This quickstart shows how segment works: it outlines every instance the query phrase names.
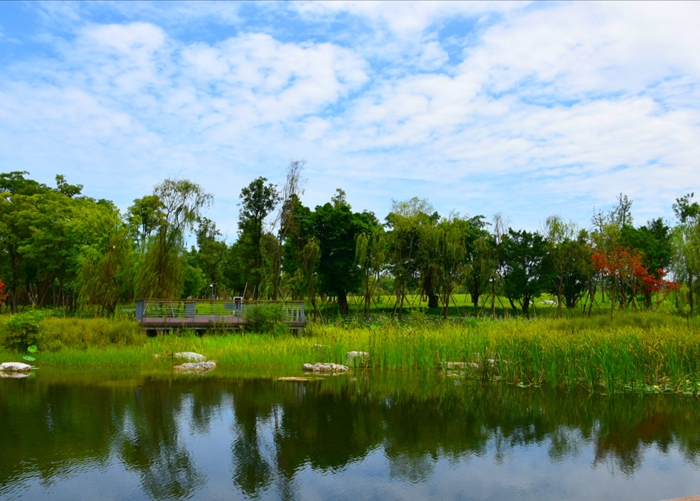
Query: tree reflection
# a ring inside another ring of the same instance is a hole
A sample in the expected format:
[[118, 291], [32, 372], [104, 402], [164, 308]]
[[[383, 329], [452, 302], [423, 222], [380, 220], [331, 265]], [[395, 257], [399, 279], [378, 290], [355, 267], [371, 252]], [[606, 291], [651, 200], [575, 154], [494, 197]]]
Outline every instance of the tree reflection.
[[646, 450], [652, 447], [664, 453], [677, 449], [691, 464], [700, 464], [700, 423], [696, 418], [700, 405], [697, 399], [662, 395], [625, 395], [609, 396], [529, 390], [497, 385], [485, 386], [447, 379], [365, 373], [356, 378], [340, 377], [310, 382], [283, 382], [270, 379], [162, 378], [118, 381], [116, 385], [49, 377], [25, 381], [0, 381], [0, 443], [14, 454], [0, 457], [0, 497], [12, 492], [11, 487], [34, 475], [48, 480], [66, 475], [76, 465], [92, 463], [106, 464], [114, 451], [126, 468], [139, 474], [143, 491], [152, 499], [184, 499], [194, 496], [207, 482], [188, 441], [213, 434], [213, 423], [230, 418], [230, 457], [232, 485], [247, 497], [258, 497], [274, 486], [282, 499], [293, 499], [302, 489], [296, 482], [300, 471], [308, 468], [332, 474], [378, 450], [387, 458], [390, 477], [413, 483], [425, 482], [434, 476], [435, 462], [443, 458], [462, 461], [479, 456], [502, 462], [518, 448], [532, 446], [545, 447], [553, 463], [591, 450], [592, 466], [603, 465], [627, 475], [634, 475], [643, 464]]
[[204, 476], [197, 471], [189, 453], [184, 444], [179, 443], [178, 422], [181, 418], [183, 397], [181, 389], [170, 387], [165, 389], [159, 384], [146, 384], [134, 390], [134, 399], [130, 402], [128, 414], [131, 426], [125, 427], [124, 432], [121, 436], [122, 441], [120, 455], [127, 468], [138, 472], [141, 476], [143, 489], [153, 499], [184, 499], [192, 496], [196, 489], [204, 483]]
[[235, 437], [232, 448], [232, 459], [233, 483], [250, 497], [256, 497], [272, 483], [272, 468], [268, 461], [263, 457], [262, 445], [259, 440], [258, 425], [271, 416], [277, 398], [269, 381], [254, 380], [243, 386], [236, 386], [233, 390], [235, 423], [234, 430]]

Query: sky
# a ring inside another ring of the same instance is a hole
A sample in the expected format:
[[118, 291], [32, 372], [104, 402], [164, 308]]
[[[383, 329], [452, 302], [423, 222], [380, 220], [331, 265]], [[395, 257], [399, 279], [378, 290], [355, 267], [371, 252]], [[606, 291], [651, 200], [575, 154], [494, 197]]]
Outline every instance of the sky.
[[522, 2], [481, 3], [477, 2], [159, 2], [5, 2], [0, 3], [0, 171], [28, 171], [31, 178], [53, 185], [55, 174], [65, 175], [68, 183], [84, 185], [84, 195], [113, 200], [122, 211], [166, 178], [194, 180], [215, 197], [207, 214], [230, 240], [235, 240], [240, 190], [260, 175], [281, 186], [291, 160], [305, 160], [303, 202], [310, 207], [326, 203], [340, 187], [355, 211], [370, 210], [382, 221], [396, 201], [425, 197], [443, 217], [454, 211], [463, 216], [502, 214], [515, 229], [539, 230], [548, 216], [557, 215], [587, 228], [595, 210], [608, 210], [621, 192], [633, 200], [632, 212], [637, 226], [660, 216], [672, 224], [675, 199], [700, 187], [700, 2]]

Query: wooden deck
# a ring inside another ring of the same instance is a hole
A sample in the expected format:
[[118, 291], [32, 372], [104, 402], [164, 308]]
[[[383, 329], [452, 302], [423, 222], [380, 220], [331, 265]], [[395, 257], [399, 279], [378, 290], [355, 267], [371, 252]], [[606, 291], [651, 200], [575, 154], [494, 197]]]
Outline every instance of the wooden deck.
[[249, 309], [262, 306], [279, 309], [282, 319], [294, 332], [305, 329], [306, 321], [303, 301], [245, 301], [239, 298], [224, 300], [179, 300], [145, 299], [137, 301], [135, 313], [137, 320], [148, 334], [180, 329], [200, 330], [213, 329], [241, 329], [247, 324], [246, 313]]

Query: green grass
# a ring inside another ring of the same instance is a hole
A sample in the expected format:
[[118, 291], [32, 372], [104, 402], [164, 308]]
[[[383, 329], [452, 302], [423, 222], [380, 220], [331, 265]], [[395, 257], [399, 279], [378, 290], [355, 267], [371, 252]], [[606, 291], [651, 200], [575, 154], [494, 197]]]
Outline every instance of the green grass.
[[[386, 317], [376, 318], [376, 323], [363, 326], [311, 324], [305, 336], [250, 334], [210, 335], [170, 335], [146, 339], [135, 322], [126, 320], [46, 318], [42, 323], [41, 341], [35, 364], [43, 368], [60, 367], [169, 369], [173, 365], [169, 355], [178, 351], [195, 351], [217, 361], [223, 369], [254, 371], [267, 374], [292, 375], [301, 374], [301, 365], [308, 362], [346, 363], [345, 354], [353, 350], [368, 351], [371, 356], [369, 367], [386, 371], [423, 371], [440, 372], [444, 362], [463, 362], [467, 367], [462, 371], [448, 371], [447, 376], [497, 381], [523, 386], [544, 386], [567, 389], [582, 387], [590, 391], [615, 392], [619, 391], [697, 393], [700, 380], [700, 324], [696, 318], [690, 320], [664, 312], [623, 312], [613, 320], [604, 315], [563, 319], [530, 319], [514, 318], [496, 321], [474, 318], [462, 323], [442, 323], [419, 315], [410, 323], [395, 322]], [[0, 351], [0, 360], [21, 359], [21, 355]]]

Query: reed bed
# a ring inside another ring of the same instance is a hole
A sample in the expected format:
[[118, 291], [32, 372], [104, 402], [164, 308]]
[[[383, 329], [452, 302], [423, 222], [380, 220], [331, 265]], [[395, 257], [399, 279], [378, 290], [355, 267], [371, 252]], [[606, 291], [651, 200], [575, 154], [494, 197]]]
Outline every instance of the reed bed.
[[[256, 371], [267, 374], [300, 375], [303, 363], [332, 362], [385, 371], [418, 371], [439, 373], [445, 376], [504, 382], [521, 386], [543, 386], [562, 389], [584, 388], [590, 391], [614, 392], [627, 391], [697, 394], [700, 387], [700, 326], [698, 321], [655, 312], [638, 312], [621, 315], [612, 322], [608, 317], [527, 320], [518, 318], [498, 321], [472, 319], [468, 322], [418, 325], [393, 322], [362, 327], [311, 324], [305, 336], [253, 334], [203, 335], [169, 335], [146, 339], [134, 322], [97, 319], [45, 319], [42, 325], [45, 346], [39, 346], [35, 364], [44, 367], [120, 368], [168, 369], [172, 367], [172, 354], [179, 351], [196, 351], [214, 360], [224, 369]], [[348, 351], [369, 352], [369, 359], [345, 359]], [[19, 357], [15, 354], [0, 351], [0, 362]]]

